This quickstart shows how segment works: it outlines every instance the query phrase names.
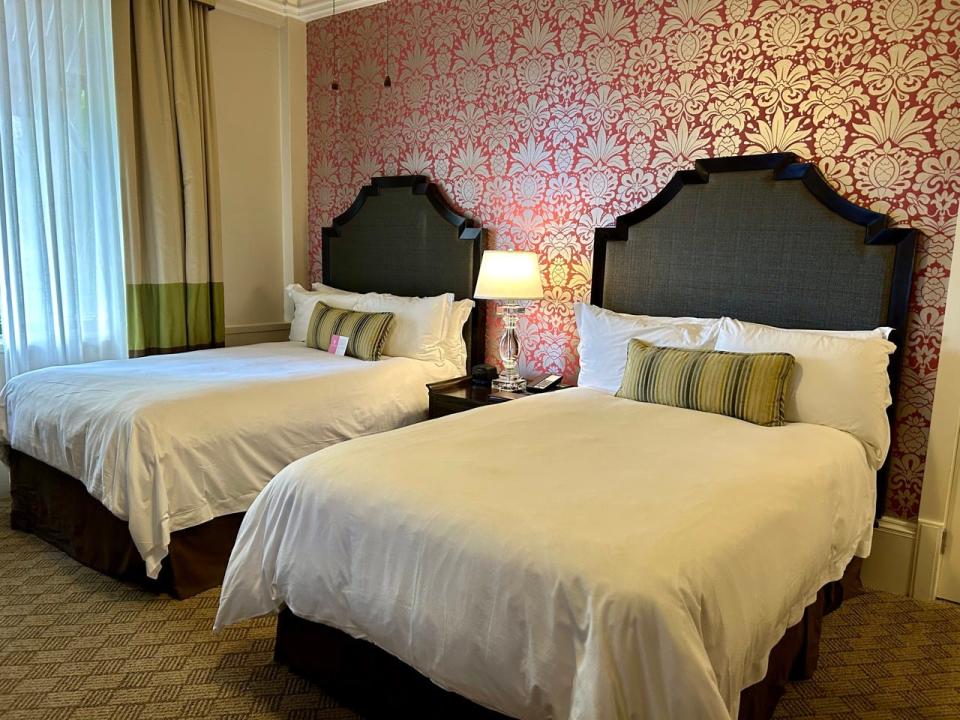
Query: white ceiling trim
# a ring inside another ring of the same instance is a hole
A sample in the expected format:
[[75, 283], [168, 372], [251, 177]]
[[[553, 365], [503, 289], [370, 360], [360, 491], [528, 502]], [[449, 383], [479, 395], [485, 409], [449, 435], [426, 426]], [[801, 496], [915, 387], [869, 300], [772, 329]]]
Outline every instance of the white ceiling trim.
[[[331, 15], [333, 8], [333, 4], [332, 0], [299, 0], [299, 6], [300, 10], [299, 19], [306, 21], [312, 20]], [[339, 0], [336, 4], [338, 14], [349, 11], [386, 2], [388, 0]]]
[[[218, 4], [228, 10], [235, 9], [239, 6], [246, 6], [253, 9], [300, 20], [306, 22], [331, 15], [333, 10], [333, 0], [229, 0], [225, 2], [221, 0]], [[338, 14], [349, 11], [385, 2], [387, 0], [337, 0], [336, 9]]]
[[273, 0], [217, 0], [216, 7], [217, 11], [239, 16], [265, 24], [278, 29], [284, 27], [288, 17], [295, 17], [277, 12], [275, 8], [267, 6], [272, 4]]

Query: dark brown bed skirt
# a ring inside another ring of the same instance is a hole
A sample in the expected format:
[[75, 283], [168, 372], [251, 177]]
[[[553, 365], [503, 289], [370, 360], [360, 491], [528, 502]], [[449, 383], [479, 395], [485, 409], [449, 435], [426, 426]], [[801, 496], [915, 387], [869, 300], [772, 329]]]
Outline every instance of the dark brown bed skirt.
[[14, 529], [32, 533], [55, 546], [86, 566], [121, 580], [137, 583], [154, 592], [165, 592], [181, 600], [222, 584], [226, 566], [244, 514], [237, 513], [219, 517], [200, 525], [171, 533], [168, 558], [164, 558], [159, 578], [155, 581], [147, 577], [144, 562], [132, 541], [127, 522], [116, 517], [89, 493], [80, 481], [28, 455], [11, 449], [9, 455], [12, 508], [10, 525]]
[[[284, 608], [278, 619], [274, 660], [316, 681], [335, 698], [369, 718], [415, 717], [421, 720], [458, 718], [464, 720], [507, 720], [505, 716], [477, 705], [456, 694], [443, 690], [405, 663], [369, 642], [355, 639], [335, 628], [301, 619]], [[767, 676], [762, 681], [741, 691], [739, 720], [765, 720], [771, 717], [788, 680], [808, 679], [816, 668], [823, 617], [839, 607], [843, 600], [860, 594], [860, 559], [854, 557], [841, 580], [827, 584], [820, 591], [814, 603], [807, 607], [802, 620], [788, 630], [770, 654]]]

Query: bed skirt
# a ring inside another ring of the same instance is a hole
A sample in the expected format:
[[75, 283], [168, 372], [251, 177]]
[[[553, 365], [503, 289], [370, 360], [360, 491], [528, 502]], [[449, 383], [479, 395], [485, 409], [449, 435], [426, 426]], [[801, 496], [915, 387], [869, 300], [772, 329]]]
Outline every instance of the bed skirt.
[[[334, 628], [302, 619], [284, 608], [278, 619], [274, 660], [315, 681], [335, 698], [369, 718], [416, 717], [420, 720], [456, 718], [466, 720], [508, 720], [505, 716], [477, 705], [456, 694], [444, 690], [394, 656], [366, 641], [356, 639]], [[809, 679], [816, 668], [823, 617], [839, 607], [843, 601], [862, 592], [860, 581], [861, 560], [855, 557], [846, 570], [842, 579], [822, 587], [814, 603], [807, 607], [801, 621], [789, 628], [770, 654], [767, 675], [763, 680], [741, 692], [739, 720], [766, 720], [771, 717], [788, 680]]]
[[79, 480], [19, 451], [10, 449], [9, 455], [12, 508], [10, 527], [37, 535], [88, 567], [118, 579], [136, 583], [151, 591], [168, 593], [176, 598], [184, 599], [222, 584], [225, 571], [244, 513], [233, 513], [171, 534], [168, 557], [164, 559], [159, 579], [153, 580], [147, 577], [144, 562], [132, 541], [126, 521], [120, 520], [89, 494]]

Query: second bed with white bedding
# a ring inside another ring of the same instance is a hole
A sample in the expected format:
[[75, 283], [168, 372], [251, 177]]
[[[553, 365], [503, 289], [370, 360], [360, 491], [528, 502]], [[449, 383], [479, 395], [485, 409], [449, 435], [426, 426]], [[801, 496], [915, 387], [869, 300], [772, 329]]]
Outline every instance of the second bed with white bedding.
[[288, 607], [297, 616], [370, 640], [448, 689], [514, 717], [597, 718], [736, 718], [740, 691], [763, 678], [770, 650], [826, 583], [840, 578], [851, 558], [869, 554], [876, 478], [860, 442], [845, 432], [806, 423], [768, 429], [723, 416], [635, 402], [580, 388], [493, 406], [325, 449], [288, 466], [268, 486], [246, 514], [226, 575], [216, 627]]
[[39, 370], [12, 379], [4, 389], [1, 437], [8, 445], [82, 481], [91, 495], [116, 516], [129, 522], [130, 533], [151, 578], [157, 576], [172, 533], [227, 514], [245, 511], [266, 483], [289, 462], [342, 440], [392, 429], [426, 418], [427, 383], [458, 375], [459, 367], [397, 357], [368, 362], [318, 351], [295, 342], [280, 342]]

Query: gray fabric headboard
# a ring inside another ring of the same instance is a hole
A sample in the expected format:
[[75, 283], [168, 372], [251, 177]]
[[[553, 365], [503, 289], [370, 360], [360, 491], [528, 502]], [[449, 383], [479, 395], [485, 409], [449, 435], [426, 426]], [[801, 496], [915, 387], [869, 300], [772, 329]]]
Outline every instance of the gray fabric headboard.
[[[911, 229], [889, 228], [889, 217], [854, 205], [837, 194], [813, 165], [799, 162], [794, 154], [784, 153], [697, 161], [694, 170], [678, 172], [664, 190], [644, 206], [617, 219], [615, 228], [600, 228], [595, 233], [592, 303], [619, 312], [665, 316], [730, 317], [783, 327], [848, 330], [893, 326], [898, 349], [890, 364], [892, 390], [895, 397], [913, 272], [915, 235]], [[878, 512], [884, 502], [886, 469], [880, 473]]]
[[[333, 221], [332, 226], [322, 229], [322, 277], [325, 284], [356, 292], [381, 292], [409, 296], [431, 296], [451, 292], [459, 299], [472, 298], [485, 242], [485, 233], [451, 207], [439, 187], [423, 176], [375, 177], [368, 186], [363, 187], [351, 207]], [[485, 304], [478, 302], [464, 330], [468, 351], [468, 366], [483, 361], [484, 352]]]

